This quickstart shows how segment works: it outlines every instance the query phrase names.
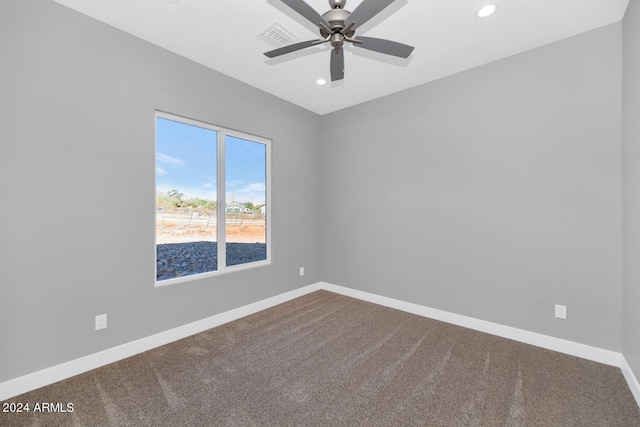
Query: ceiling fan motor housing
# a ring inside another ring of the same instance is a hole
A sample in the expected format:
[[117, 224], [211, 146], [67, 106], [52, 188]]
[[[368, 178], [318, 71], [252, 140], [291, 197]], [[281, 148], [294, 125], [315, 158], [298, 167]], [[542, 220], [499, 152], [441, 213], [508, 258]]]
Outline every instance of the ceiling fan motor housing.
[[[330, 24], [330, 28], [334, 34], [345, 28], [345, 22], [352, 13], [348, 11], [343, 9], [332, 9], [322, 15], [325, 20]], [[330, 35], [324, 28], [320, 28], [320, 33], [324, 39]], [[345, 35], [348, 37], [352, 37], [356, 31], [350, 29]]]

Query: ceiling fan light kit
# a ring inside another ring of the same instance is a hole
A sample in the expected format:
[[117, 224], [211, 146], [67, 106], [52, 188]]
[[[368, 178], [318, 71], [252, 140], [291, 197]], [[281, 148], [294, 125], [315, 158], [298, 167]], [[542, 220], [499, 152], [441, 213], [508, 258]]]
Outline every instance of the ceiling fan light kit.
[[346, 42], [358, 47], [406, 59], [412, 52], [414, 47], [384, 39], [368, 37], [356, 37], [355, 33], [357, 28], [368, 21], [392, 3], [395, 0], [364, 0], [352, 13], [345, 9], [346, 0], [329, 0], [331, 9], [322, 15], [317, 12], [302, 0], [280, 0], [295, 11], [318, 27], [321, 39], [311, 40], [293, 44], [264, 53], [267, 57], [272, 58], [309, 47], [326, 43], [330, 43], [332, 47], [330, 62], [331, 81], [336, 81], [344, 79], [344, 51], [343, 47]]

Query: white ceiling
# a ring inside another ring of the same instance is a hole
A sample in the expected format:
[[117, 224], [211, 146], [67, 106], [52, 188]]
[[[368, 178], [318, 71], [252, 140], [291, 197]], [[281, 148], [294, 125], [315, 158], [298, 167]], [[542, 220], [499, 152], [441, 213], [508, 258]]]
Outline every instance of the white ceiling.
[[[319, 114], [325, 114], [418, 85], [621, 20], [630, 0], [398, 0], [357, 30], [356, 34], [388, 39], [415, 46], [415, 50], [407, 60], [348, 46], [345, 50], [345, 76], [343, 81], [330, 82], [328, 44], [312, 47], [274, 59], [267, 59], [262, 53], [276, 48], [256, 36], [276, 21], [297, 35], [299, 42], [319, 37], [314, 26], [279, 0], [53, 0], [59, 3], [267, 92]], [[480, 7], [489, 2], [498, 4], [498, 11], [488, 18], [480, 19], [475, 14]], [[306, 0], [320, 15], [329, 9], [328, 0]], [[347, 0], [346, 9], [352, 11], [364, 0]], [[321, 77], [329, 81], [325, 86], [318, 86], [315, 81]]]

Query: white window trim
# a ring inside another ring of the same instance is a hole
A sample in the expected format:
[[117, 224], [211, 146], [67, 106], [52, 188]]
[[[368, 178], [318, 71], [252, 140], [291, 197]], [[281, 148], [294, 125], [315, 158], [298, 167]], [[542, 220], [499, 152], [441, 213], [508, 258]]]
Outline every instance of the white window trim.
[[[261, 267], [271, 264], [271, 219], [271, 139], [234, 130], [173, 114], [156, 110], [154, 120], [154, 163], [155, 158], [157, 135], [155, 135], [156, 128], [155, 123], [157, 118], [161, 118], [215, 131], [217, 135], [217, 230], [217, 270], [158, 281], [157, 276], [157, 246], [156, 219], [154, 215], [154, 279], [155, 287], [163, 287], [222, 275], [239, 271]], [[266, 259], [262, 260], [230, 266], [226, 266], [226, 220], [220, 223], [220, 219], [226, 218], [226, 183], [225, 168], [226, 164], [225, 149], [225, 136], [234, 137], [265, 145], [266, 177]], [[157, 193], [157, 183], [154, 165], [154, 193]], [[153, 211], [155, 216], [155, 198]]]

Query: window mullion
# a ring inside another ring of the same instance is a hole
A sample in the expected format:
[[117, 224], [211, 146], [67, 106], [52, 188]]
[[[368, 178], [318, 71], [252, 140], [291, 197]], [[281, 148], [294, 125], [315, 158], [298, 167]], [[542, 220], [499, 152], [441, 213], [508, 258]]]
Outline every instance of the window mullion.
[[225, 193], [226, 189], [225, 178], [225, 133], [219, 130], [218, 134], [217, 171], [217, 257], [217, 262], [218, 270], [222, 270], [226, 268], [226, 201]]

